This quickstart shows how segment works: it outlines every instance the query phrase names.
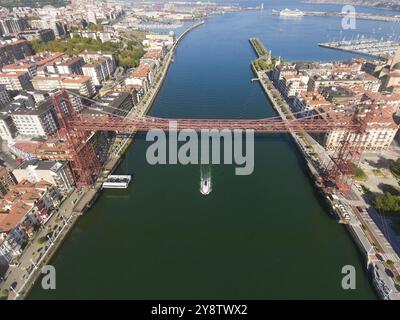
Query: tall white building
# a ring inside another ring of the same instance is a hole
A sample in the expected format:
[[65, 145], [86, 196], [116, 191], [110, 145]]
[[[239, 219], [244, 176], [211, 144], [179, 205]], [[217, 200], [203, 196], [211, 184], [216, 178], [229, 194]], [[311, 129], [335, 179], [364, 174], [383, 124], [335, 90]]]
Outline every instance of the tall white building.
[[39, 103], [34, 107], [22, 108], [24, 107], [19, 108], [11, 113], [11, 117], [19, 134], [26, 136], [35, 137], [47, 137], [55, 133], [58, 129], [58, 125], [57, 123], [55, 109], [50, 98]]
[[28, 180], [29, 182], [34, 183], [44, 180], [58, 187], [62, 194], [65, 195], [72, 191], [75, 183], [73, 175], [71, 170], [67, 161], [49, 161], [45, 160], [31, 159], [33, 160], [26, 161], [13, 171], [13, 173], [18, 183], [24, 180]]
[[5, 85], [7, 90], [12, 91], [18, 91], [27, 90], [31, 88], [30, 78], [29, 73], [25, 72], [20, 71], [22, 72], [14, 72], [0, 73], [0, 84], [1, 84]]

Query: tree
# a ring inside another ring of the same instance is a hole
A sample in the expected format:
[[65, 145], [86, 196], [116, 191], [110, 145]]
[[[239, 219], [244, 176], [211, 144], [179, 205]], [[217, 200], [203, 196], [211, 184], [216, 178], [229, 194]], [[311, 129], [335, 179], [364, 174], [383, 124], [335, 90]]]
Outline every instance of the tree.
[[9, 293], [10, 292], [6, 289], [4, 290], [0, 290], [0, 298], [4, 298], [8, 297]]
[[396, 178], [400, 178], [400, 158], [395, 161], [391, 161], [393, 162], [390, 164], [390, 169], [392, 173]]
[[88, 26], [88, 29], [91, 31], [104, 31], [104, 26], [100, 24], [95, 24], [91, 22], [90, 22]]
[[374, 207], [378, 209], [383, 211], [394, 212], [399, 212], [400, 210], [400, 196], [397, 196], [392, 194], [388, 192], [385, 192], [384, 195], [380, 195], [374, 198]]
[[32, 48], [36, 53], [45, 51], [58, 52], [64, 52], [71, 56], [75, 56], [84, 51], [84, 50], [93, 51], [106, 51], [113, 52], [116, 56], [117, 62], [121, 67], [130, 68], [137, 66], [141, 57], [145, 54], [141, 44], [135, 45], [135, 41], [128, 41], [126, 48], [125, 48], [123, 43], [105, 42], [104, 43], [97, 39], [85, 38], [79, 36], [75, 36], [67, 40], [58, 40], [50, 41], [46, 43], [35, 40], [31, 41], [30, 44]]

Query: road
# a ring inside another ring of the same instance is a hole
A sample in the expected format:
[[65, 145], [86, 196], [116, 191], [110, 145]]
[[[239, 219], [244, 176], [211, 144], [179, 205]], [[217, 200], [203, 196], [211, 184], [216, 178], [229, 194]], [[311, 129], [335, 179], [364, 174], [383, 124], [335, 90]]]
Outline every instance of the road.
[[[29, 243], [22, 254], [11, 264], [15, 266], [10, 266], [4, 277], [0, 283], [0, 290], [10, 290], [9, 299], [16, 299], [21, 298], [31, 284], [33, 283], [35, 270], [39, 272], [43, 262], [48, 259], [52, 253], [54, 245], [58, 243], [68, 231], [74, 220], [73, 211], [75, 205], [84, 194], [83, 190], [79, 190], [75, 189], [63, 202], [57, 211], [54, 212], [51, 217], [41, 229]], [[42, 244], [37, 240], [47, 236], [48, 240]]]

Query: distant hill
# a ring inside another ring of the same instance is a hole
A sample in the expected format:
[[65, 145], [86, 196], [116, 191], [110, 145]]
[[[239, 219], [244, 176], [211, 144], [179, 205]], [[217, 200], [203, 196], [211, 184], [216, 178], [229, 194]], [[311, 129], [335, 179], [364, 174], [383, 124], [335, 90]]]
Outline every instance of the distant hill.
[[400, 11], [400, 0], [307, 0], [304, 2], [311, 3], [316, 3], [337, 4], [343, 4], [343, 5], [347, 4], [372, 7], [391, 10]]
[[42, 7], [47, 5], [51, 5], [57, 7], [63, 6], [69, 3], [71, 1], [67, 0], [0, 0], [0, 6], [11, 8], [9, 7], [26, 7], [24, 6], [31, 7]]

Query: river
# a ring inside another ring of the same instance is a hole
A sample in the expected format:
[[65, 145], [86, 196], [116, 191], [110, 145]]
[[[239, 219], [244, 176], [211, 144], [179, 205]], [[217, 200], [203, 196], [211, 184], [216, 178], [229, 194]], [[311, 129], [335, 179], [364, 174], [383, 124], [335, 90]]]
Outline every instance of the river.
[[[287, 135], [260, 135], [255, 138], [255, 170], [251, 176], [235, 176], [233, 165], [216, 165], [212, 167], [213, 191], [208, 197], [199, 193], [200, 166], [165, 165], [152, 166], [147, 163], [145, 155], [149, 144], [142, 133], [130, 148], [118, 171], [122, 173], [132, 173], [135, 178], [127, 190], [106, 190], [92, 209], [80, 219], [52, 261], [57, 271], [57, 290], [45, 291], [37, 283], [30, 295], [29, 299], [92, 299], [96, 298], [167, 299], [365, 299], [377, 299], [365, 270], [366, 264], [346, 230], [328, 215], [321, 203], [307, 175], [304, 163]], [[249, 64], [255, 55], [247, 39], [252, 36], [258, 37], [277, 55], [281, 55], [288, 60], [337, 60], [352, 57], [351, 55], [318, 47], [317, 43], [340, 35], [340, 20], [336, 18], [310, 17], [284, 20], [270, 14], [271, 8], [308, 6], [292, 1], [282, 5], [272, 1], [263, 12], [235, 13], [212, 17], [202, 26], [189, 33], [179, 46], [165, 82], [150, 113], [159, 117], [234, 118], [257, 118], [275, 115], [259, 84], [249, 80], [253, 77]], [[341, 268], [346, 265], [354, 266], [357, 273], [357, 290], [343, 290]], [[360, 20], [357, 31], [349, 31], [345, 34], [368, 32], [380, 25], [380, 32], [392, 33], [393, 25]], [[313, 6], [316, 11], [326, 6]]]

